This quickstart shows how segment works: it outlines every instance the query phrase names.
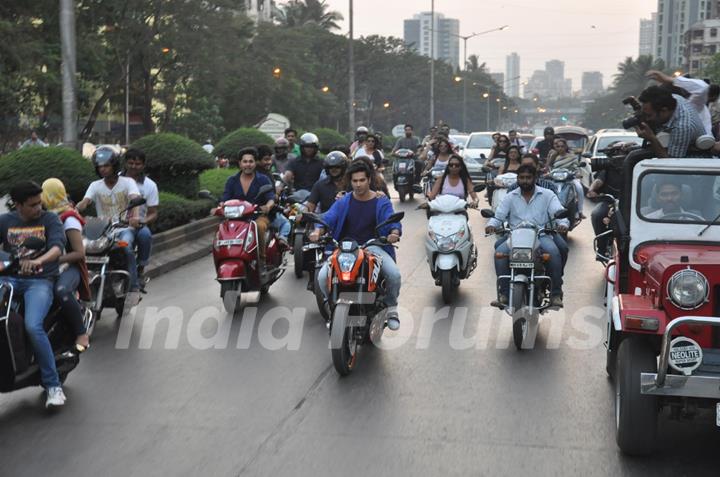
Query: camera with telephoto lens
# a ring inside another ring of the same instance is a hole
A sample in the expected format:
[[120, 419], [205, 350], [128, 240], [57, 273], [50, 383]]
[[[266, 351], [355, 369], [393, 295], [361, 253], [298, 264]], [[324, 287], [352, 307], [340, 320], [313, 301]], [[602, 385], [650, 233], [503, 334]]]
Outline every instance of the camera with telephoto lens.
[[611, 156], [600, 158], [595, 158], [591, 159], [591, 168], [592, 172], [606, 171], [614, 169], [617, 173], [618, 172], [622, 171], [623, 165], [626, 155], [625, 154], [618, 156]]
[[622, 104], [631, 106], [636, 114], [622, 121], [622, 127], [625, 129], [630, 129], [634, 128], [638, 126], [644, 121], [644, 117], [642, 111], [642, 106], [634, 96], [630, 96], [622, 100]]

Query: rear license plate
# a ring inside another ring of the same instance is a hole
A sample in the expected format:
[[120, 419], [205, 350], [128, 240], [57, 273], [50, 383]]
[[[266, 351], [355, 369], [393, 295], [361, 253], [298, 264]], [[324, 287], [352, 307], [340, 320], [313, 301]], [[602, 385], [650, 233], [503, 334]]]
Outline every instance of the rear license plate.
[[524, 263], [516, 262], [514, 263], [510, 263], [510, 268], [523, 268], [521, 269], [533, 268], [535, 264], [531, 263]]
[[716, 406], [716, 426], [719, 427], [720, 427], [720, 403], [717, 403]]

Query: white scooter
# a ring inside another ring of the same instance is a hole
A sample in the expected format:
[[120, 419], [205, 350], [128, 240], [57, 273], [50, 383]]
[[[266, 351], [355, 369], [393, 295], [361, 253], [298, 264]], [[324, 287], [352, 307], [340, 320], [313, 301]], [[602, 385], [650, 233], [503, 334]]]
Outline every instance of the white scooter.
[[517, 180], [517, 175], [514, 171], [495, 176], [494, 183], [495, 190], [494, 188], [492, 199], [492, 210], [495, 212], [500, 203], [507, 194], [509, 188], [516, 184]]
[[428, 233], [425, 244], [427, 257], [431, 272], [436, 284], [442, 287], [443, 302], [450, 304], [461, 279], [466, 279], [471, 275], [477, 265], [477, 248], [474, 243], [466, 211], [468, 203], [464, 200], [452, 195], [440, 195], [428, 203], [429, 214]]

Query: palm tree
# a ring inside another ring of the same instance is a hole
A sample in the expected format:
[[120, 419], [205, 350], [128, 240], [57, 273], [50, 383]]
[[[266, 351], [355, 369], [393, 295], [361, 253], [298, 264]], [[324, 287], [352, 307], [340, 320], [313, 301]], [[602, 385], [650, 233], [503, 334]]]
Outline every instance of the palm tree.
[[478, 55], [473, 54], [468, 57], [466, 67], [467, 71], [474, 72], [479, 71], [484, 72], [485, 68], [485, 63], [480, 64]]
[[327, 30], [337, 30], [340, 28], [338, 22], [344, 19], [342, 14], [336, 11], [328, 11], [329, 7], [326, 3], [326, 0], [291, 0], [281, 7], [283, 15], [280, 22], [287, 27], [299, 27], [311, 24], [317, 25]]
[[618, 64], [618, 73], [614, 75], [614, 81], [611, 89], [623, 96], [639, 94], [648, 84], [647, 72], [650, 70], [664, 70], [665, 66], [663, 60], [654, 58], [648, 55], [641, 55], [635, 60], [628, 56], [624, 61]]

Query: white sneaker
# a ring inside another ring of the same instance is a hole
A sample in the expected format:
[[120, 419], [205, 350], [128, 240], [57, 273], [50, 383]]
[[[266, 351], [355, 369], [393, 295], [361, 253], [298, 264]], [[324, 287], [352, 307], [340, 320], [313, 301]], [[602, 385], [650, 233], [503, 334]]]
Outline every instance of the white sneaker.
[[66, 397], [61, 387], [52, 387], [47, 390], [46, 408], [57, 407], [65, 405]]
[[391, 306], [386, 309], [386, 316], [387, 326], [391, 331], [396, 331], [400, 328], [400, 323], [397, 308], [396, 306]]

